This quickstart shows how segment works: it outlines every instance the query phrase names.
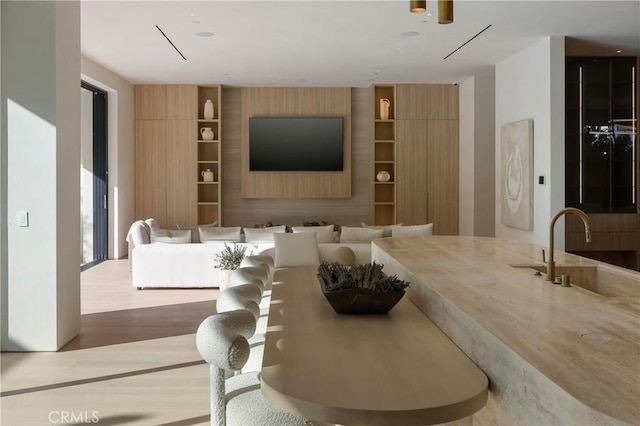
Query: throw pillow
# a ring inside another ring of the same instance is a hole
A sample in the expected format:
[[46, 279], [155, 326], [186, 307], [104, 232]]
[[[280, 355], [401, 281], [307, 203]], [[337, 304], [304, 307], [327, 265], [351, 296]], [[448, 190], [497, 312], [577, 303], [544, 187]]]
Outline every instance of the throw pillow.
[[134, 222], [130, 228], [127, 240], [129, 243], [133, 243], [133, 246], [136, 247], [141, 245], [150, 243], [150, 230], [147, 224], [144, 221], [140, 220], [135, 222]]
[[382, 238], [384, 231], [381, 229], [373, 229], [357, 227], [352, 227], [342, 226], [340, 238], [340, 243], [357, 243], [370, 242], [378, 238]]
[[320, 264], [318, 246], [315, 233], [307, 232], [302, 232], [298, 233], [276, 233], [272, 234], [275, 246], [275, 267], [316, 266]]
[[310, 226], [296, 227], [292, 227], [293, 233], [306, 232], [311, 232], [316, 233], [317, 243], [334, 243], [334, 225], [327, 225], [325, 226]]
[[146, 219], [145, 221], [151, 229], [160, 229], [160, 225], [159, 225], [158, 221], [153, 218], [148, 218], [150, 219]]
[[[363, 228], [376, 229], [381, 229], [385, 232], [383, 232], [383, 237], [390, 237], [392, 236], [392, 232], [391, 227], [396, 225], [377, 226], [375, 225], [368, 225], [363, 222], [362, 221], [361, 225]], [[401, 222], [400, 224], [396, 224], [399, 225], [403, 225]]]
[[175, 230], [157, 229], [151, 228], [151, 243], [163, 243], [167, 244], [184, 243], [191, 243], [191, 232], [187, 230]]
[[176, 228], [179, 230], [191, 230], [191, 243], [201, 243], [199, 228], [208, 228], [217, 226], [218, 221], [214, 222], [210, 224], [195, 225], [195, 226], [188, 225], [184, 225], [176, 224]]
[[428, 224], [407, 226], [397, 225], [392, 226], [392, 237], [417, 236], [429, 236], [433, 235], [433, 222]]
[[257, 243], [274, 242], [273, 235], [275, 233], [286, 233], [286, 225], [281, 225], [279, 226], [275, 226], [264, 228], [243, 228], [246, 243]]
[[199, 227], [200, 240], [202, 243], [222, 241], [230, 242], [234, 242], [238, 243], [241, 242], [241, 227]]

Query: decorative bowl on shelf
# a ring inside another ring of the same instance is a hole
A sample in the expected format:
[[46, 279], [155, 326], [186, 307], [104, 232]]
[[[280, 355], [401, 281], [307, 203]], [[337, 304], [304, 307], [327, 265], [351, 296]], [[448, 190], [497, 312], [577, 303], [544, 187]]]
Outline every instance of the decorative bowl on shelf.
[[386, 314], [401, 300], [405, 293], [405, 288], [410, 284], [398, 279], [395, 275], [387, 276], [382, 273], [382, 265], [375, 263], [362, 264], [350, 266], [342, 265], [336, 262], [322, 262], [318, 270], [318, 278], [323, 294], [336, 313], [341, 314]]

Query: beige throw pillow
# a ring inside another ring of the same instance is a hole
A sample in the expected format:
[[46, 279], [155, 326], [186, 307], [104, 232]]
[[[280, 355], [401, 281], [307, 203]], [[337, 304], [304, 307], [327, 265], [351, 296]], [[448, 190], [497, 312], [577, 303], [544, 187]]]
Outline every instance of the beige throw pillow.
[[316, 234], [311, 232], [302, 232], [298, 233], [272, 233], [275, 249], [275, 267], [316, 266], [320, 264], [318, 245], [316, 238]]
[[312, 226], [292, 227], [293, 233], [308, 232], [312, 232], [316, 234], [317, 242], [320, 243], [334, 243], [334, 225], [327, 225], [325, 226]]
[[279, 226], [275, 226], [264, 228], [243, 228], [246, 243], [263, 243], [274, 242], [273, 233], [286, 233], [286, 225], [281, 225]]
[[177, 244], [180, 243], [191, 243], [191, 232], [188, 230], [175, 230], [157, 229], [151, 228], [151, 243]]
[[404, 226], [396, 225], [392, 226], [392, 237], [418, 236], [433, 236], [433, 223], [428, 223], [430, 224], [418, 225]]
[[357, 227], [352, 227], [342, 226], [340, 238], [340, 243], [361, 243], [370, 242], [378, 238], [382, 238], [384, 231], [381, 229], [373, 229]]
[[222, 241], [230, 242], [234, 242], [238, 243], [241, 242], [241, 227], [199, 227], [200, 240], [202, 243]]

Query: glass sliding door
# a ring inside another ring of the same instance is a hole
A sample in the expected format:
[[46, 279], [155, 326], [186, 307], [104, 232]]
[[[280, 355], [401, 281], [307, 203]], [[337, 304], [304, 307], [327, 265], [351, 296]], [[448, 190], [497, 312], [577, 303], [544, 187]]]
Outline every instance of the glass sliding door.
[[107, 197], [107, 135], [106, 131], [107, 119], [107, 93], [89, 84], [81, 82], [81, 102], [82, 106], [81, 119], [81, 240], [82, 247], [81, 269], [85, 269], [107, 259], [107, 238], [108, 234]]

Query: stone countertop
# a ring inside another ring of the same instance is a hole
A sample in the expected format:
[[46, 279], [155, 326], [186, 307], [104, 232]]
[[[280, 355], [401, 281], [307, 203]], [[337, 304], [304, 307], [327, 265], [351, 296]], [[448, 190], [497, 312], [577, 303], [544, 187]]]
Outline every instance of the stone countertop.
[[[434, 299], [420, 308], [485, 371], [491, 381], [501, 381], [476, 360], [473, 347], [464, 348], [465, 343], [448, 332], [462, 326], [443, 323], [445, 316], [456, 315], [453, 322], [468, 323], [496, 338], [513, 353], [580, 403], [605, 416], [598, 420], [607, 423], [607, 417], [630, 424], [640, 424], [640, 297], [633, 295], [608, 297], [577, 287], [561, 287], [533, 274], [531, 269], [510, 266], [542, 263], [542, 248], [528, 243], [481, 237], [436, 236], [432, 237], [392, 238], [376, 240], [373, 244], [373, 259], [385, 265], [385, 271], [398, 274], [400, 278], [412, 281], [412, 300], [419, 305], [421, 297]], [[634, 286], [640, 287], [640, 273], [624, 270], [556, 250], [555, 259], [557, 265], [592, 267], [600, 269], [612, 269]], [[441, 307], [446, 305], [447, 314], [443, 316]], [[420, 296], [423, 288], [429, 292]]]

